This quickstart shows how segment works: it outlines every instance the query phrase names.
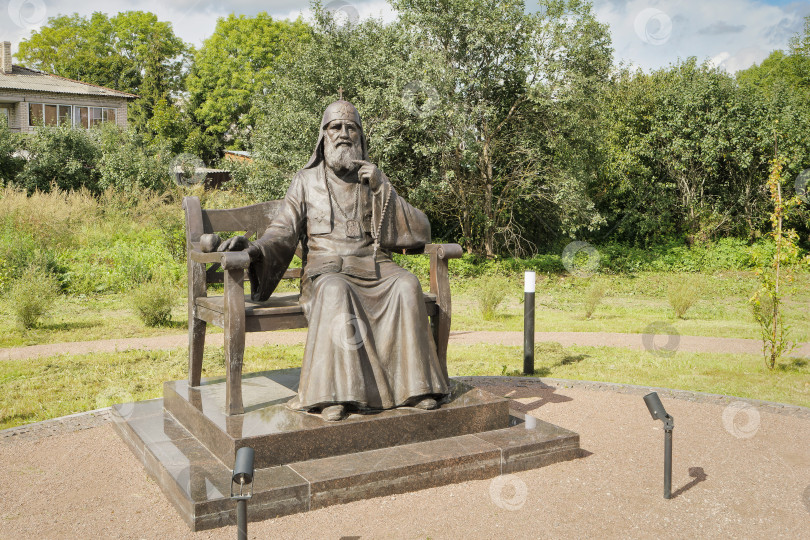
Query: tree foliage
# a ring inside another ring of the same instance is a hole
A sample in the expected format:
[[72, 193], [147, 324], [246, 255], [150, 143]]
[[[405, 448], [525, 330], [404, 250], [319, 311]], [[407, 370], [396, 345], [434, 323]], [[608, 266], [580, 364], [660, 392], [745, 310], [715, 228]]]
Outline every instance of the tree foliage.
[[206, 127], [206, 132], [221, 142], [241, 149], [255, 121], [251, 105], [253, 96], [265, 93], [272, 84], [274, 67], [277, 60], [309, 36], [309, 26], [300, 20], [292, 21], [276, 20], [262, 11], [254, 17], [232, 14], [217, 21], [216, 29], [194, 56], [192, 68], [187, 80], [189, 112], [195, 120]]
[[[315, 143], [322, 111], [342, 93], [360, 109], [373, 160], [389, 175], [399, 192], [429, 214], [435, 238], [459, 241], [470, 252], [492, 257], [507, 253], [521, 255], [562, 246], [573, 238], [595, 242], [616, 241], [647, 246], [666, 241], [697, 243], [726, 236], [754, 240], [767, 234], [771, 202], [766, 188], [774, 137], [785, 160], [779, 177], [784, 193], [805, 189], [810, 172], [810, 17], [785, 51], [774, 51], [764, 62], [734, 76], [692, 59], [647, 73], [614, 67], [608, 29], [597, 21], [589, 4], [578, 0], [547, 0], [534, 10], [518, 0], [390, 0], [398, 15], [393, 22], [339, 20], [317, 0], [313, 5], [314, 22], [275, 20], [263, 12], [253, 17], [231, 15], [218, 20], [216, 31], [196, 53], [174, 35], [170, 25], [145, 12], [56, 16], [20, 44], [19, 58], [30, 67], [142, 95], [129, 111], [137, 132], [40, 130], [28, 140], [0, 129], [0, 179], [33, 189], [88, 187], [92, 192], [112, 186], [125, 190], [143, 186], [161, 190], [168, 160], [187, 152], [214, 162], [224, 146], [253, 149], [255, 161], [234, 166], [234, 184], [255, 199], [282, 198], [293, 173], [307, 161]], [[784, 219], [805, 243], [810, 223], [803, 208]]]
[[[126, 11], [110, 17], [100, 12], [95, 12], [88, 18], [77, 14], [49, 17], [47, 24], [32, 32], [29, 38], [21, 40], [17, 56], [24, 65], [58, 75], [136, 94], [141, 94], [144, 79], [150, 76], [161, 79], [168, 90], [179, 91], [183, 88], [182, 69], [191, 48], [174, 34], [171, 23], [159, 21], [155, 14], [139, 11]], [[155, 62], [148, 73], [147, 68], [150, 61]]]
[[168, 99], [184, 89], [184, 69], [192, 48], [175, 35], [171, 23], [160, 21], [155, 14], [139, 11], [126, 11], [110, 17], [103, 13], [95, 12], [88, 18], [77, 14], [52, 16], [45, 25], [20, 42], [18, 56], [21, 62], [28, 67], [61, 76], [136, 94], [142, 97], [131, 106], [131, 121], [142, 129], [151, 117], [155, 103], [161, 99]]
[[787, 89], [773, 94], [748, 84], [738, 85], [730, 75], [692, 58], [680, 64], [648, 73], [623, 71], [614, 79], [605, 108], [606, 126], [604, 144], [609, 160], [593, 193], [600, 207], [609, 219], [609, 231], [626, 240], [648, 245], [667, 237], [685, 237], [691, 242], [726, 236], [752, 236], [765, 225], [767, 199], [763, 179], [767, 178], [775, 129], [792, 164], [791, 173], [796, 174], [810, 164], [810, 109], [801, 103], [801, 93]]
[[362, 113], [373, 159], [393, 178], [399, 189], [431, 214], [440, 232], [461, 239], [468, 250], [492, 256], [503, 251], [526, 252], [547, 241], [548, 233], [571, 232], [600, 222], [585, 193], [589, 179], [595, 176], [598, 156], [587, 152], [597, 146], [592, 128], [597, 121], [595, 92], [606, 82], [612, 58], [606, 28], [595, 21], [589, 5], [575, 1], [549, 3], [546, 13], [528, 14], [522, 2], [494, 0], [426, 2], [409, 0], [393, 2], [401, 17], [391, 25], [370, 19], [358, 25], [340, 24], [317, 4], [314, 36], [291, 60], [279, 64], [272, 90], [259, 101], [263, 124], [252, 140], [257, 154], [277, 171], [270, 183], [278, 194], [293, 172], [304, 163], [315, 142], [320, 114], [341, 88]]

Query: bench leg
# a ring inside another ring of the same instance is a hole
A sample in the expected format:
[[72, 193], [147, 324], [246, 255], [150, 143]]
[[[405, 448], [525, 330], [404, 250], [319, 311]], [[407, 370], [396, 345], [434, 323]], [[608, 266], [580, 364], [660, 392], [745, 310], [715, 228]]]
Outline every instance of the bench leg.
[[437, 348], [437, 354], [445, 379], [449, 381], [449, 377], [447, 365], [447, 352], [450, 330], [450, 317], [441, 312], [440, 306], [440, 313], [433, 317], [432, 326], [434, 340]]
[[432, 319], [431, 323], [434, 338], [437, 349], [437, 354], [445, 379], [449, 382], [449, 376], [447, 366], [447, 351], [449, 339], [452, 312], [448, 262], [446, 258], [440, 257], [437, 252], [430, 255], [430, 290], [437, 295], [437, 313]]
[[200, 385], [203, 356], [205, 342], [206, 322], [191, 315], [189, 322], [189, 386], [195, 387]]
[[228, 415], [242, 414], [244, 411], [243, 406], [241, 382], [245, 343], [245, 312], [244, 289], [243, 283], [244, 269], [227, 269], [224, 273], [225, 301], [224, 312], [224, 340], [226, 371], [226, 406]]
[[188, 290], [189, 358], [188, 382], [191, 387], [200, 386], [203, 355], [205, 340], [206, 322], [196, 318], [196, 299], [207, 295], [205, 277], [205, 265], [188, 260]]

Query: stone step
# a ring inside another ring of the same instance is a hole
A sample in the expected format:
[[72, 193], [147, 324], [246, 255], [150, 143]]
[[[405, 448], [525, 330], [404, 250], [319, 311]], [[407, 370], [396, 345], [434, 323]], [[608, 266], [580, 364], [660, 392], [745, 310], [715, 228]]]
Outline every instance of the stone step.
[[[251, 522], [367, 498], [385, 496], [470, 480], [491, 478], [506, 473], [540, 467], [582, 456], [578, 434], [539, 420], [513, 412], [509, 427], [398, 445], [389, 447], [292, 462], [282, 465], [257, 468], [253, 483], [254, 495], [248, 504], [248, 517]], [[167, 412], [162, 399], [113, 406], [112, 415], [116, 429], [192, 530], [210, 529], [236, 523], [235, 502], [229, 499], [231, 470]]]
[[237, 449], [248, 445], [256, 451], [256, 467], [268, 467], [413, 443], [470, 434], [508, 427], [509, 423], [508, 400], [458, 381], [451, 381], [451, 394], [438, 410], [428, 411], [407, 407], [364, 414], [352, 414], [340, 422], [324, 422], [320, 416], [287, 409], [284, 404], [297, 393], [300, 368], [247, 374], [243, 376], [242, 386], [245, 414], [230, 416], [225, 413], [225, 383], [223, 378], [207, 379], [199, 387], [189, 387], [187, 381], [172, 381], [164, 384], [164, 405], [173, 417], [227, 466], [232, 466]]

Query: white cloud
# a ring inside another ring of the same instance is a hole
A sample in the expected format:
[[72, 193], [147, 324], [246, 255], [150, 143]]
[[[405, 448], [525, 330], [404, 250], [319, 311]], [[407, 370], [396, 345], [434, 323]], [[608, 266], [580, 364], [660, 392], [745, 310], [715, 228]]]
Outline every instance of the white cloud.
[[[700, 61], [709, 60], [731, 72], [748, 67], [756, 62], [761, 62], [772, 50], [786, 48], [790, 37], [802, 29], [804, 15], [810, 14], [810, 4], [770, 5], [754, 0], [675, 0], [671, 1], [635, 0], [624, 2], [597, 0], [594, 8], [600, 20], [610, 25], [616, 60], [640, 65], [647, 69], [662, 67], [693, 55]], [[653, 12], [662, 14], [657, 19], [648, 17]], [[671, 23], [671, 29], [665, 25], [667, 18]]]

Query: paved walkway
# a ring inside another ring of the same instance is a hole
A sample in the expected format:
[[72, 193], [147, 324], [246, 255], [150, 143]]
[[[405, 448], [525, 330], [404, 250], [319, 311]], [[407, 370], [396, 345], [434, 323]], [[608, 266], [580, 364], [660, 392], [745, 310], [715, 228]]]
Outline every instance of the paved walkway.
[[[581, 434], [581, 445], [589, 454], [584, 458], [489, 480], [471, 481], [409, 493], [366, 500], [249, 524], [250, 538], [482, 538], [810, 538], [810, 418], [775, 413], [735, 401], [727, 404], [690, 401], [662, 394], [664, 405], [675, 418], [673, 465], [673, 500], [662, 499], [663, 430], [660, 422], [652, 421], [639, 394], [545, 384], [544, 380], [488, 377], [475, 380], [488, 391], [511, 398], [513, 407]], [[182, 538], [207, 539], [236, 537], [235, 527], [192, 533], [128, 448], [106, 423], [89, 428], [0, 445], [0, 484], [10, 487], [0, 499], [0, 538]]]
[[[622, 347], [639, 349], [742, 354], [761, 354], [763, 344], [757, 339], [723, 338], [714, 337], [669, 335], [663, 329], [661, 334], [633, 334], [598, 332], [535, 332], [535, 342], [557, 342], [564, 346], [572, 345]], [[187, 346], [187, 333], [167, 336], [73, 342], [0, 349], [0, 360], [20, 360], [64, 354], [83, 354], [101, 352], [117, 352], [136, 349], [143, 350], [171, 350]], [[523, 332], [487, 331], [457, 331], [451, 333], [450, 343], [458, 344], [490, 343], [511, 346], [523, 346]], [[306, 331], [270, 332], [247, 333], [246, 346], [304, 344]], [[804, 343], [790, 354], [797, 357], [810, 357], [810, 343]], [[222, 334], [210, 334], [207, 339], [209, 343], [222, 344]]]

